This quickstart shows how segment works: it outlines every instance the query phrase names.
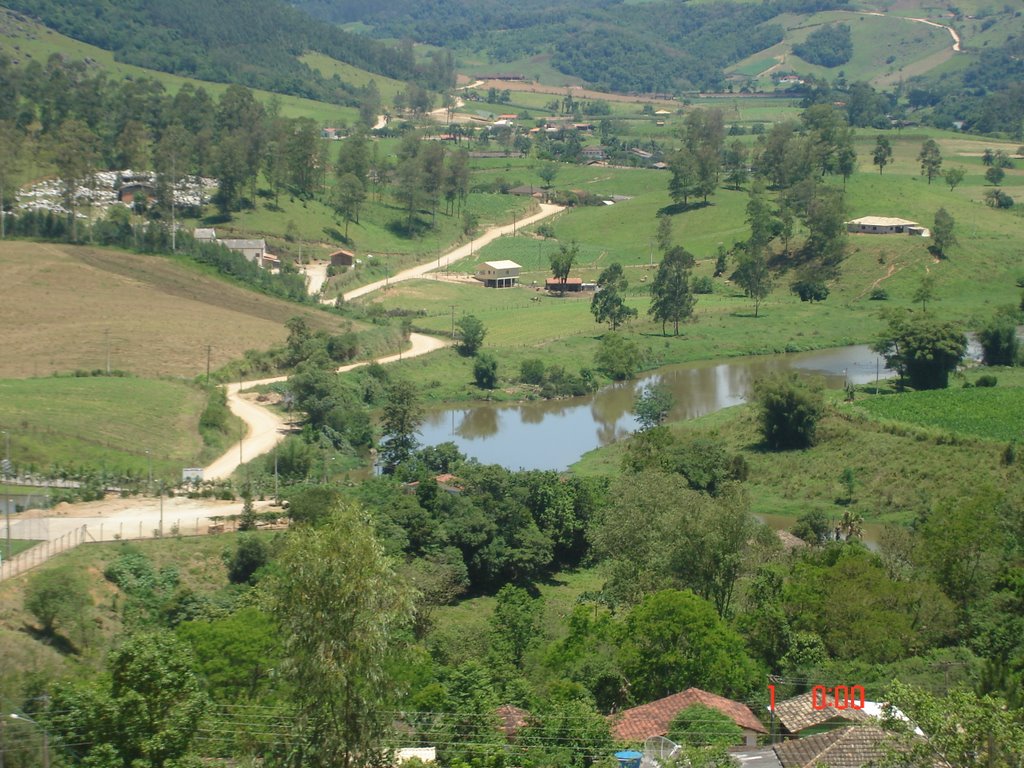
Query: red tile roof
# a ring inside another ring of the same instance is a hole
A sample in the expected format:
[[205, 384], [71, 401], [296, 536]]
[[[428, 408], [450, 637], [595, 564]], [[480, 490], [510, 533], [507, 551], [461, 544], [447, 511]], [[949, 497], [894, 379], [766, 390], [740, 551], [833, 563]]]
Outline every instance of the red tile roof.
[[701, 705], [714, 709], [731, 718], [740, 728], [754, 731], [758, 733], [768, 732], [749, 708], [743, 704], [696, 688], [690, 688], [685, 691], [630, 709], [612, 717], [612, 731], [615, 738], [621, 741], [642, 741], [654, 736], [665, 736], [673, 719], [683, 710], [693, 705]]
[[496, 712], [500, 720], [500, 724], [499, 729], [504, 733], [506, 737], [511, 739], [515, 737], [519, 730], [527, 725], [531, 716], [529, 712], [513, 705], [506, 704], [497, 708]]
[[887, 733], [876, 726], [861, 725], [845, 727], [777, 744], [774, 749], [783, 768], [813, 768], [820, 765], [827, 765], [831, 768], [861, 768], [868, 765], [878, 765], [886, 756]]

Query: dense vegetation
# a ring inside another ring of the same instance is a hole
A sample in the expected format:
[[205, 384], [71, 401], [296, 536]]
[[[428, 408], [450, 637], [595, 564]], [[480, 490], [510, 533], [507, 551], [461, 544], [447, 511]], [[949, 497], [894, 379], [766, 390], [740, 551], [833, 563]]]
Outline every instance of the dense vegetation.
[[849, 61], [853, 53], [853, 45], [850, 27], [844, 23], [834, 25], [826, 25], [813, 31], [804, 42], [794, 45], [793, 49], [794, 53], [810, 63], [828, 67], [834, 67], [844, 64]]
[[841, 6], [841, 0], [776, 0], [761, 4], [733, 3], [694, 4], [661, 2], [633, 4], [611, 3], [580, 5], [566, 0], [553, 3], [536, 1], [509, 4], [496, 1], [480, 2], [379, 4], [353, 0], [326, 3], [321, 0], [300, 0], [294, 4], [320, 17], [342, 23], [358, 20], [371, 25], [381, 37], [410, 37], [437, 45], [488, 51], [497, 64], [546, 52], [553, 52], [553, 65], [562, 72], [615, 91], [665, 92], [716, 88], [722, 84], [722, 68], [781, 40], [783, 31], [778, 24], [763, 24], [782, 12], [810, 12]]
[[235, 0], [177, 2], [171, 5], [154, 0], [121, 7], [94, 0], [86, 2], [63, 0], [13, 0], [5, 6], [30, 15], [62, 33], [114, 52], [119, 60], [156, 70], [214, 81], [235, 83], [342, 104], [357, 105], [361, 91], [335, 77], [328, 79], [297, 60], [306, 51], [316, 51], [367, 70], [401, 80], [418, 80], [437, 88], [447, 86], [453, 74], [443, 68], [430, 72], [418, 69], [411, 47], [394, 47], [317, 22], [279, 0], [258, 0], [242, 3]]

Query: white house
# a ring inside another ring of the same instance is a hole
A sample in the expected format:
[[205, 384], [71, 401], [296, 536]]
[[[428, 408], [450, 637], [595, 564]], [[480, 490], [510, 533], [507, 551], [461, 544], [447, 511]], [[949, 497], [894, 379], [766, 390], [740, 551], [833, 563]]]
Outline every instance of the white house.
[[866, 216], [846, 222], [847, 230], [851, 233], [874, 234], [906, 234], [914, 236], [929, 237], [930, 233], [928, 229], [913, 221], [892, 217]]
[[499, 288], [515, 286], [517, 282], [521, 271], [521, 265], [509, 260], [500, 260], [481, 263], [475, 271], [475, 278], [483, 283], [487, 287]]
[[217, 241], [230, 250], [240, 253], [250, 262], [255, 262], [258, 266], [263, 267], [264, 258], [267, 252], [266, 243], [264, 239], [253, 240], [239, 239], [221, 239]]

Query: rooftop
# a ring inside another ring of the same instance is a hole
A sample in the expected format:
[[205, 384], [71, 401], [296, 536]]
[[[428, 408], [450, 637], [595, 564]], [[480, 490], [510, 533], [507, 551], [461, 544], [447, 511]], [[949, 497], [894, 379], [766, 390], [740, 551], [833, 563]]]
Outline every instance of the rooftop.
[[521, 265], [511, 260], [498, 260], [485, 262], [480, 266], [485, 266], [494, 269], [521, 269]]
[[729, 717], [741, 728], [759, 733], [767, 733], [765, 728], [749, 708], [743, 704], [696, 688], [690, 688], [682, 692], [627, 710], [613, 717], [612, 731], [615, 738], [622, 741], [641, 741], [651, 737], [667, 734], [672, 721], [681, 711], [691, 706], [700, 705], [714, 709]]
[[818, 708], [814, 707], [813, 691], [778, 703], [775, 708], [775, 715], [782, 726], [791, 733], [797, 733], [808, 728], [836, 719], [840, 719], [852, 722], [863, 722], [871, 719], [870, 715], [862, 709], [847, 709], [839, 710], [832, 706]]
[[783, 768], [813, 768], [820, 765], [827, 765], [831, 768], [861, 768], [867, 765], [878, 765], [886, 756], [885, 743], [888, 737], [885, 731], [876, 726], [859, 725], [840, 728], [774, 745], [774, 749]]
[[917, 222], [894, 217], [866, 216], [847, 222], [868, 226], [919, 226]]

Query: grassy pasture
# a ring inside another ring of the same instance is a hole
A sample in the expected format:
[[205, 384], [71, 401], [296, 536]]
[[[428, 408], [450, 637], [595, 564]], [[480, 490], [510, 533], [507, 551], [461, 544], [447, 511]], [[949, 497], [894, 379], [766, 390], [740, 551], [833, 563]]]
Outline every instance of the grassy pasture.
[[105, 369], [108, 355], [111, 367], [150, 377], [164, 376], [191, 377], [205, 371], [207, 344], [211, 347], [211, 368], [216, 369], [250, 349], [265, 349], [286, 339], [285, 320], [295, 315], [305, 316], [314, 328], [342, 329], [343, 320], [321, 311], [259, 294], [206, 273], [190, 262], [163, 257], [138, 255], [116, 250], [9, 241], [0, 243], [0, 268], [5, 276], [5, 299], [0, 308], [0, 323], [5, 328], [4, 353], [0, 358], [0, 378], [41, 376], [78, 369]]
[[152, 452], [154, 477], [178, 477], [181, 467], [201, 465], [213, 457], [205, 452], [198, 431], [199, 417], [206, 403], [206, 396], [202, 391], [185, 383], [163, 380], [97, 377], [83, 378], [0, 379], [0, 423], [12, 434], [12, 454], [21, 466], [31, 466], [44, 471], [53, 463], [122, 469], [144, 476], [148, 471], [147, 450]]
[[[945, 428], [881, 422], [864, 414], [865, 403], [897, 401], [907, 395], [858, 400], [853, 406], [840, 402], [837, 394], [824, 419], [820, 422], [816, 444], [807, 450], [769, 451], [762, 448], [755, 410], [750, 406], [737, 406], [700, 419], [671, 425], [679, 436], [713, 436], [744, 456], [751, 470], [746, 484], [754, 513], [790, 520], [813, 509], [839, 518], [847, 507], [836, 502], [844, 496], [841, 474], [848, 467], [854, 472], [855, 490], [850, 508], [872, 523], [909, 523], [915, 515], [944, 503], [957, 503], [965, 495], [964, 478], [971, 477], [973, 486], [990, 485], [1001, 488], [1019, 488], [1024, 481], [1024, 469], [1019, 462], [1008, 467], [1000, 461], [1004, 443], [981, 439], [965, 434], [955, 435]], [[618, 473], [626, 445], [618, 443], [587, 453], [572, 469], [590, 475]], [[950, 396], [979, 390], [948, 390]]]

